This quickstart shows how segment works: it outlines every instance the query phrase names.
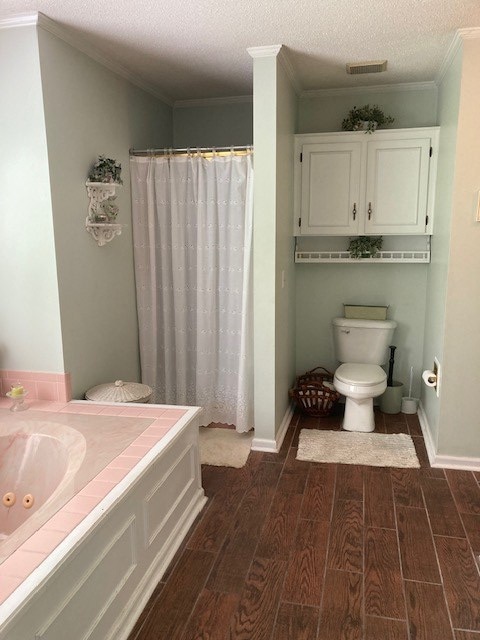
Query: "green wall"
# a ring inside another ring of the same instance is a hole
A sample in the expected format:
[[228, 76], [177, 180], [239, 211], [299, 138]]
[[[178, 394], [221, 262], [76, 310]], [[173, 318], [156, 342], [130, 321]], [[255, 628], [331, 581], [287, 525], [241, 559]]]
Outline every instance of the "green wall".
[[[480, 99], [480, 77], [478, 70], [480, 59], [480, 38], [465, 38], [463, 43], [459, 109], [455, 148], [455, 163], [452, 196], [452, 209], [444, 332], [443, 371], [440, 397], [441, 405], [438, 435], [438, 454], [476, 459], [477, 463], [480, 458], [480, 429], [478, 391], [480, 384], [480, 333], [478, 329], [480, 314], [480, 224], [476, 219], [480, 170], [480, 130], [478, 126], [478, 106]], [[458, 74], [453, 81], [458, 87]]]
[[[302, 373], [320, 364], [334, 369], [337, 364], [334, 357], [331, 318], [343, 314], [343, 303], [370, 304], [389, 304], [389, 317], [399, 323], [392, 342], [397, 346], [395, 378], [408, 385], [410, 366], [414, 366], [415, 375], [413, 392], [418, 396], [420, 392], [427, 289], [427, 265], [399, 264], [395, 265], [307, 264], [296, 264], [296, 373]], [[378, 105], [396, 118], [395, 127], [436, 126], [436, 90], [432, 88], [415, 91], [410, 89], [391, 92], [356, 91], [349, 94], [334, 92], [310, 99], [303, 98], [299, 101], [298, 132], [311, 133], [340, 130], [342, 119], [352, 106], [368, 103]]]
[[248, 101], [219, 103], [219, 104], [207, 102], [203, 105], [197, 106], [180, 106], [174, 108], [174, 147], [179, 148], [191, 147], [236, 146], [249, 145], [253, 143], [253, 99]]
[[[432, 244], [431, 262], [428, 271], [426, 299], [426, 318], [424, 336], [424, 354], [423, 369], [432, 369], [435, 356], [443, 364], [445, 323], [445, 312], [447, 300], [447, 280], [449, 265], [453, 190], [459, 109], [462, 60], [461, 50], [458, 50], [447, 71], [439, 87], [438, 114], [438, 123], [441, 127], [437, 174], [434, 240]], [[437, 449], [439, 434], [440, 401], [434, 390], [422, 385], [421, 400], [426, 416], [433, 446]]]
[[[129, 165], [129, 147], [167, 146], [172, 144], [172, 118], [171, 109], [47, 31], [38, 29], [44, 101], [59, 290], [65, 369], [72, 374], [73, 397], [83, 397], [84, 392], [93, 385], [118, 379], [139, 380], [138, 334], [134, 277]], [[122, 164], [123, 187], [119, 191], [118, 202], [120, 209], [118, 221], [126, 225], [121, 236], [100, 248], [84, 228], [88, 203], [85, 182], [90, 167], [99, 154], [115, 158]]]
[[60, 315], [49, 179], [49, 175], [37, 36], [35, 26], [0, 30], [0, 119], [2, 123], [0, 149], [0, 216], [1, 258], [0, 294], [2, 301], [0, 308], [0, 369], [25, 370], [60, 372], [64, 370], [60, 323]]
[[420, 87], [413, 85], [400, 85], [398, 89], [391, 87], [382, 90], [365, 88], [355, 90], [349, 93], [345, 90], [336, 90], [320, 92], [313, 97], [303, 97], [300, 102], [298, 125], [297, 133], [325, 132], [340, 131], [342, 121], [354, 106], [360, 107], [366, 104], [377, 104], [383, 109], [385, 113], [394, 117], [395, 121], [390, 127], [395, 128], [422, 127], [436, 125], [437, 90], [433, 83], [428, 83]]

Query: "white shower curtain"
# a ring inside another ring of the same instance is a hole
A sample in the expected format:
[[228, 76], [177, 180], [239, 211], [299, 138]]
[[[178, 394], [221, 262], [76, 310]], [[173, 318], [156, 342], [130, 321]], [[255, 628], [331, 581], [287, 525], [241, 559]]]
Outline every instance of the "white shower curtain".
[[142, 377], [142, 381], [154, 388], [155, 402], [203, 406], [202, 423], [207, 425], [213, 422], [233, 424], [240, 433], [253, 428], [251, 261], [253, 199], [252, 154], [217, 156], [206, 158], [200, 155], [153, 157], [131, 157], [134, 251]]

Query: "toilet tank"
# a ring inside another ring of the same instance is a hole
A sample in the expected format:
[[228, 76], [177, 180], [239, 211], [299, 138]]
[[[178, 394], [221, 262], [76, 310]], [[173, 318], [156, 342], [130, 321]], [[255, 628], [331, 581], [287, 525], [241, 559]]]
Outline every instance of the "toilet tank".
[[333, 327], [334, 345], [336, 358], [343, 363], [349, 362], [354, 363], [376, 364], [380, 365], [385, 363], [388, 359], [388, 347], [391, 343], [394, 331], [397, 325], [395, 321], [387, 320], [376, 320], [333, 318]]

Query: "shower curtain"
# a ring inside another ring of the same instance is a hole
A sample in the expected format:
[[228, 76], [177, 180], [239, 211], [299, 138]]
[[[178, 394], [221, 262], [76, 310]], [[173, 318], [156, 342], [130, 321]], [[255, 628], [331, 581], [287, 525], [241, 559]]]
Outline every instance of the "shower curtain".
[[203, 406], [202, 424], [219, 423], [233, 424], [240, 433], [253, 428], [252, 311], [251, 263], [253, 202], [253, 180], [252, 151], [243, 155], [236, 154], [203, 156], [199, 153], [148, 157], [131, 156], [133, 234], [142, 381], [153, 388], [155, 401], [161, 403]]

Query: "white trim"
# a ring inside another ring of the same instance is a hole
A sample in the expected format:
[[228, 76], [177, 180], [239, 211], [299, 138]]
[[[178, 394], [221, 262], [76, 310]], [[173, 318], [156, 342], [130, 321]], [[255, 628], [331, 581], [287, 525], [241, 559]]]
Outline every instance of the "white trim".
[[35, 14], [26, 14], [16, 15], [9, 18], [4, 18], [0, 19], [0, 29], [4, 29], [20, 27], [31, 26], [36, 26], [38, 23], [38, 14], [34, 13]]
[[206, 107], [229, 104], [244, 103], [253, 103], [253, 95], [245, 95], [243, 96], [235, 96], [211, 98], [180, 100], [174, 102], [174, 108]]
[[436, 453], [436, 448], [434, 444], [431, 431], [424, 408], [420, 401], [418, 409], [418, 416], [423, 435], [428, 456], [431, 467], [436, 468], [443, 468], [476, 471], [480, 471], [480, 458], [476, 457], [453, 456], [447, 455], [440, 455]]
[[474, 27], [470, 28], [461, 28], [456, 31], [447, 51], [443, 61], [437, 74], [435, 80], [436, 84], [440, 85], [452, 62], [459, 49], [463, 43], [464, 40], [475, 39], [480, 38], [480, 27]]
[[294, 413], [294, 405], [290, 403], [274, 439], [254, 438], [251, 446], [251, 450], [278, 453], [281, 447], [287, 431]]
[[283, 45], [279, 44], [280, 45], [276, 45], [260, 46], [246, 48], [248, 53], [252, 58], [277, 57]]
[[0, 28], [8, 28], [30, 26], [36, 26], [54, 35], [68, 44], [91, 58], [114, 73], [122, 77], [132, 84], [152, 95], [169, 106], [173, 106], [173, 99], [159, 91], [157, 87], [142, 79], [137, 75], [119, 63], [107, 57], [81, 36], [73, 33], [68, 28], [61, 25], [40, 12], [35, 13], [15, 16], [0, 21]]
[[288, 55], [285, 47], [282, 47], [278, 55], [278, 59], [282, 66], [297, 96], [301, 95], [302, 89], [300, 83], [296, 77], [295, 72], [290, 59]]
[[318, 97], [322, 97], [363, 93], [369, 91], [377, 93], [390, 93], [398, 91], [422, 91], [436, 89], [438, 85], [433, 81], [416, 82], [392, 84], [355, 86], [338, 88], [306, 90], [301, 92], [300, 99], [310, 99]]
[[460, 36], [459, 30], [457, 30], [448, 48], [445, 56], [441, 64], [438, 72], [435, 78], [435, 81], [438, 87], [442, 82], [455, 56], [460, 48], [462, 44], [462, 39]]
[[418, 407], [417, 413], [419, 421], [424, 438], [424, 440], [430, 464], [433, 468], [435, 461], [435, 457], [436, 455], [435, 450], [436, 448], [433, 440], [431, 431], [425, 411], [423, 405], [420, 400]]
[[480, 471], [480, 458], [463, 457], [444, 455], [437, 455], [434, 464], [430, 465], [433, 467], [474, 471]]

